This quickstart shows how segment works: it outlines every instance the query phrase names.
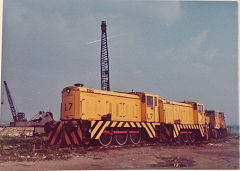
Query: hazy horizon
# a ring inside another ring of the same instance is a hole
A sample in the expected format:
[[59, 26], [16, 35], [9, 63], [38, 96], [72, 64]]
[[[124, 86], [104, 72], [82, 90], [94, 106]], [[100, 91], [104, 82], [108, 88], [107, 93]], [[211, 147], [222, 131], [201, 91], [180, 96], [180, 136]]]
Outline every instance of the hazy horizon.
[[111, 1], [107, 0], [99, 1], [69, 0], [43, 0], [39, 1], [25, 0], [8, 0], [3, 3], [3, 40], [2, 71], [2, 97], [3, 103], [1, 110], [0, 121], [11, 121], [12, 117], [3, 84], [3, 80], [6, 80], [18, 110], [25, 113], [27, 118], [30, 119], [41, 110], [53, 112], [55, 121], [60, 119], [61, 92], [64, 87], [78, 83], [83, 83], [85, 87], [100, 89], [100, 54], [101, 22], [106, 19], [110, 65], [110, 85], [112, 91], [141, 91], [159, 94], [164, 99], [176, 101], [195, 101], [204, 103], [206, 109], [215, 109], [224, 112], [227, 124], [232, 125], [239, 125], [238, 106], [237, 73], [238, 64], [237, 41], [238, 30], [237, 15], [237, 2], [221, 2], [159, 1]]

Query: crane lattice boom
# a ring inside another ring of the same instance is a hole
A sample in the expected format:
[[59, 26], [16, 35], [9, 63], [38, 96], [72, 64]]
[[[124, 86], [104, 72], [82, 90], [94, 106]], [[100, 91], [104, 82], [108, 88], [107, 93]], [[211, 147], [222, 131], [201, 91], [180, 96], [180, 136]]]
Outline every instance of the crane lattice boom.
[[106, 21], [102, 21], [101, 28], [102, 32], [101, 39], [101, 62], [100, 60], [101, 66], [101, 89], [106, 91], [110, 91], [109, 73], [109, 62], [108, 51], [107, 40], [106, 25]]
[[10, 108], [13, 118], [14, 122], [18, 121], [17, 120], [17, 115], [16, 111], [12, 98], [10, 91], [6, 82], [5, 80], [4, 83], [6, 91], [9, 104]]

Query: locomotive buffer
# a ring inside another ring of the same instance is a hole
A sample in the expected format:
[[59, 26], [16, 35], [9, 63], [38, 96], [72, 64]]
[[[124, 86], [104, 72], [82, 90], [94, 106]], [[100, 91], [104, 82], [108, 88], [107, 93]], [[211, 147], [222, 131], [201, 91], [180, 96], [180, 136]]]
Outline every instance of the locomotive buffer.
[[109, 73], [109, 62], [108, 51], [107, 40], [106, 25], [106, 21], [102, 21], [101, 28], [102, 33], [101, 36], [101, 58], [100, 62], [101, 66], [101, 90], [110, 91]]

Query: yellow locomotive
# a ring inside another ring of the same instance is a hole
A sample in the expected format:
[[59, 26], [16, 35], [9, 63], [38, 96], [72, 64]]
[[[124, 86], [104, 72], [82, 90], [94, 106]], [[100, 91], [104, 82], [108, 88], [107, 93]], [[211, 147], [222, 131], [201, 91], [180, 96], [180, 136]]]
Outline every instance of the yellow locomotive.
[[224, 112], [220, 112], [216, 110], [205, 110], [206, 118], [206, 124], [208, 124], [209, 128], [209, 132], [210, 136], [216, 139], [218, 138], [222, 138], [226, 136], [227, 136], [227, 130], [224, 116]]
[[120, 145], [124, 145], [129, 141], [134, 144], [140, 143], [142, 139], [157, 139], [166, 142], [175, 142], [179, 143], [184, 142], [194, 142], [198, 140], [208, 139], [208, 125], [205, 124], [205, 120], [204, 105], [196, 102], [178, 102], [163, 100], [159, 95], [142, 92], [131, 92], [127, 93], [119, 92], [113, 92], [87, 88], [80, 84], [76, 84], [73, 86], [69, 86], [63, 89], [62, 93], [61, 114], [60, 122], [56, 122], [51, 127], [45, 128], [49, 132], [48, 136], [50, 145], [60, 144], [73, 145], [82, 145], [97, 141], [106, 146], [114, 142]]

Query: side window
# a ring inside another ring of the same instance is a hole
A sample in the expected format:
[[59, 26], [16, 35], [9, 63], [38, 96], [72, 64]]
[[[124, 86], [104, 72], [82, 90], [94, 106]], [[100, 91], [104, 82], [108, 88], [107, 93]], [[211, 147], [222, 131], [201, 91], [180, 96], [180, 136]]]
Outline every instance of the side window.
[[154, 97], [154, 101], [156, 107], [157, 105], [157, 97]]
[[143, 93], [142, 98], [142, 103], [145, 103], [145, 95]]
[[202, 112], [202, 106], [200, 105], [198, 105], [198, 112]]
[[153, 97], [151, 96], [147, 96], [147, 106], [153, 106]]
[[198, 105], [194, 104], [194, 110], [197, 110], [197, 106]]

